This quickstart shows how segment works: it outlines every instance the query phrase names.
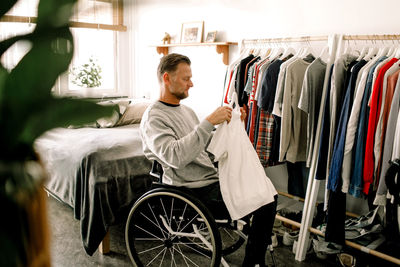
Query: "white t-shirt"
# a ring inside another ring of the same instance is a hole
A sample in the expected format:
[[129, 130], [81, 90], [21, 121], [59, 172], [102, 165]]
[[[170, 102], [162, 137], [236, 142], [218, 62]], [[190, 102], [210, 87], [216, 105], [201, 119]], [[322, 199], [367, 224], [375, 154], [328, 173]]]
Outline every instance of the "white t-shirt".
[[232, 113], [232, 118], [229, 124], [225, 122], [218, 127], [209, 145], [207, 150], [215, 155], [215, 160], [219, 162], [219, 179], [222, 197], [232, 219], [235, 220], [240, 219], [264, 205], [272, 203], [277, 192], [271, 181], [266, 175], [257, 155], [245, 131], [243, 122], [241, 121], [239, 108], [237, 106]]

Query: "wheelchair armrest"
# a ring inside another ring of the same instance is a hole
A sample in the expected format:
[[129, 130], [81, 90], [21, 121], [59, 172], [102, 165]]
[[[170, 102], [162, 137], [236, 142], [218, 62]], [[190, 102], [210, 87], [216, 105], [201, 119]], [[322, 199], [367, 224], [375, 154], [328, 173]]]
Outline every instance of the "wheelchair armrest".
[[163, 170], [161, 164], [154, 160], [152, 164], [152, 169], [151, 167], [150, 175], [158, 180], [159, 183], [162, 183]]

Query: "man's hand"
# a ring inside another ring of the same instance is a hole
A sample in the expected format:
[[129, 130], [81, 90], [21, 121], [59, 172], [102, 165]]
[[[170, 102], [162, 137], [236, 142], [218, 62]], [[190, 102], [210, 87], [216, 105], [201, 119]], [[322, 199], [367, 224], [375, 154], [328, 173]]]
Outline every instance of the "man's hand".
[[246, 115], [246, 111], [244, 107], [242, 107], [240, 108], [241, 116], [241, 120], [244, 121], [244, 118], [245, 120], [247, 113]]
[[211, 124], [216, 125], [217, 125], [225, 121], [230, 122], [232, 115], [232, 109], [228, 106], [225, 106], [217, 108], [213, 113], [212, 113], [208, 116], [206, 118]]

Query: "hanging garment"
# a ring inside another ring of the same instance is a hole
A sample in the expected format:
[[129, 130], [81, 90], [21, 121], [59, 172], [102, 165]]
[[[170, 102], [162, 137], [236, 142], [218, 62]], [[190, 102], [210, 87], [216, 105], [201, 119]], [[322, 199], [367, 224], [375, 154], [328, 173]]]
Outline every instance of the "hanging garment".
[[283, 94], [282, 116], [281, 127], [281, 133], [280, 152], [279, 161], [284, 161], [285, 159], [293, 163], [300, 161], [306, 161], [306, 151], [307, 129], [307, 114], [297, 107], [304, 78], [305, 72], [310, 63], [300, 58], [293, 62], [287, 67], [285, 81], [285, 86]]
[[[400, 83], [397, 79], [395, 88], [390, 107], [390, 110], [387, 122], [387, 130], [385, 135], [385, 139], [383, 152], [382, 159], [382, 164], [380, 177], [378, 189], [376, 195], [374, 202], [374, 205], [386, 205], [387, 187], [385, 181], [385, 175], [390, 165], [389, 161], [391, 158], [393, 149], [395, 134], [396, 127], [395, 127], [397, 119], [399, 113], [400, 99]], [[394, 74], [393, 76], [398, 75], [399, 74]]]
[[257, 79], [255, 83], [254, 94], [253, 104], [251, 113], [252, 115], [252, 119], [250, 127], [250, 139], [254, 147], [256, 147], [258, 139], [259, 128], [260, 112], [261, 112], [259, 108], [258, 107], [257, 100], [259, 97], [262, 85], [262, 78], [265, 71], [269, 66], [272, 63], [267, 59], [260, 63], [258, 73]]
[[[329, 99], [330, 99], [329, 108], [330, 106], [330, 120], [328, 150], [327, 157], [326, 178], [328, 178], [332, 155], [335, 136], [337, 130], [337, 126], [339, 118], [338, 114], [340, 115], [340, 109], [338, 113], [338, 110], [342, 106], [344, 91], [345, 93], [347, 83], [350, 76], [350, 71], [352, 67], [356, 62], [356, 57], [350, 54], [346, 54], [335, 60], [334, 65], [331, 81], [331, 87]], [[328, 179], [325, 180], [328, 181]]]
[[237, 98], [234, 94], [232, 104], [235, 103], [235, 107], [232, 113], [232, 118], [229, 124], [225, 122], [218, 127], [209, 145], [207, 150], [213, 154], [219, 163], [219, 179], [222, 196], [230, 215], [233, 220], [239, 219], [254, 211], [262, 206], [273, 202], [277, 192], [269, 178], [266, 175], [264, 169], [260, 163], [257, 155], [247, 136], [241, 120], [239, 107], [237, 104]]
[[254, 54], [253, 56], [252, 54], [241, 60], [238, 66], [237, 74], [236, 85], [235, 87], [237, 91], [236, 92], [238, 96], [239, 100], [239, 105], [243, 107], [243, 104], [247, 103], [247, 96], [244, 92], [245, 82], [245, 80], [247, 76], [247, 71], [246, 67], [248, 63], [254, 59]]
[[[376, 191], [379, 181], [381, 165], [381, 161], [382, 147], [384, 142], [383, 138], [386, 132], [386, 124], [388, 116], [388, 111], [389, 111], [395, 83], [392, 78], [390, 83], [389, 78], [393, 74], [397, 72], [400, 68], [399, 64], [394, 64], [386, 71], [382, 88], [382, 94], [380, 114], [379, 117], [375, 134], [374, 147], [374, 163], [375, 161], [374, 170], [374, 185], [373, 189]], [[397, 78], [394, 79], [397, 81]]]
[[382, 94], [382, 89], [383, 81], [386, 71], [399, 59], [393, 58], [389, 62], [385, 64], [379, 72], [374, 87], [371, 98], [370, 105], [370, 111], [368, 123], [368, 128], [366, 142], [364, 163], [363, 178], [364, 183], [363, 186], [363, 190], [364, 194], [368, 195], [370, 189], [370, 185], [373, 183], [374, 177], [374, 141], [376, 128], [379, 117], [380, 110], [381, 106]]
[[288, 182], [287, 191], [288, 193], [298, 197], [305, 198], [306, 189], [305, 186], [307, 183], [308, 176], [309, 172], [309, 168], [307, 168], [305, 162], [295, 162], [297, 163], [286, 162], [287, 169], [288, 175]]
[[353, 164], [353, 169], [350, 176], [350, 182], [348, 192], [355, 197], [360, 197], [362, 193], [363, 185], [363, 172], [365, 151], [366, 135], [368, 124], [369, 113], [368, 100], [370, 97], [373, 85], [373, 80], [374, 74], [378, 67], [387, 57], [383, 57], [376, 62], [370, 69], [368, 74], [363, 97], [361, 103], [361, 108], [359, 117], [357, 127], [354, 143], [354, 157]]
[[339, 244], [345, 244], [345, 230], [346, 208], [346, 195], [339, 190], [336, 192], [327, 190], [329, 193], [327, 215], [327, 220], [325, 236], [325, 241], [329, 242], [333, 242]]
[[[347, 193], [349, 188], [351, 171], [354, 164], [353, 160], [354, 148], [356, 136], [358, 122], [360, 117], [360, 112], [365, 91], [368, 76], [371, 70], [373, 71], [377, 65], [387, 57], [381, 57], [376, 61], [372, 60], [365, 65], [360, 71], [361, 75], [359, 73], [359, 83], [356, 88], [352, 107], [347, 127], [345, 142], [345, 147], [343, 159], [342, 172], [342, 178], [343, 182], [342, 187], [342, 192]], [[364, 67], [367, 66], [367, 68]]]
[[332, 191], [336, 192], [342, 188], [342, 181], [341, 177], [343, 158], [343, 154], [344, 150], [346, 133], [348, 120], [352, 106], [353, 101], [354, 89], [358, 73], [361, 68], [367, 63], [365, 60], [362, 60], [353, 66], [347, 88], [341, 111], [334, 145], [334, 149], [332, 155], [332, 159], [331, 166], [329, 172], [328, 183], [327, 188]]
[[326, 64], [321, 58], [317, 58], [310, 64], [305, 73], [305, 77], [301, 91], [300, 98], [298, 104], [298, 108], [304, 111], [307, 115], [307, 141], [306, 162], [306, 166], [310, 168], [312, 156], [315, 136], [314, 136], [316, 129], [321, 101], [325, 75], [326, 69]]
[[280, 65], [284, 61], [277, 59], [268, 66], [265, 70], [261, 81], [261, 85], [259, 97], [257, 102], [259, 115], [258, 120], [257, 142], [255, 147], [256, 151], [259, 156], [261, 163], [264, 167], [274, 164], [271, 160], [271, 157], [274, 143], [273, 142], [274, 134], [277, 132], [275, 119], [271, 112], [272, 112], [273, 105], [276, 87], [277, 78], [280, 70]]

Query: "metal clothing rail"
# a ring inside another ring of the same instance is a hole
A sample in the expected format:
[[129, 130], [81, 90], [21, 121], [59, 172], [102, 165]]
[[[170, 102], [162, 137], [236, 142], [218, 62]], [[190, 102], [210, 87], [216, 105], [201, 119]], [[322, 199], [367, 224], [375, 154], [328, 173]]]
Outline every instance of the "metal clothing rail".
[[[305, 258], [307, 250], [307, 246], [304, 244], [309, 237], [310, 231], [316, 233], [313, 228], [311, 228], [314, 210], [320, 184], [320, 180], [314, 179], [316, 172], [316, 168], [318, 157], [318, 149], [322, 124], [322, 115], [325, 108], [325, 101], [322, 101], [319, 112], [317, 128], [313, 151], [312, 160], [308, 180], [307, 190], [305, 200], [305, 211], [303, 211], [303, 215], [300, 227], [299, 239], [295, 259], [302, 262]], [[339, 39], [335, 38], [330, 42], [329, 47], [332, 48], [331, 53], [331, 57], [327, 66], [327, 70], [330, 68], [331, 64], [337, 49], [338, 43], [339, 41], [341, 46], [344, 40], [399, 40], [400, 40], [400, 35], [342, 35]], [[399, 264], [400, 260], [396, 258], [374, 250], [371, 250], [352, 242], [346, 240], [346, 245], [350, 246], [364, 252], [394, 263]], [[324, 100], [327, 93], [327, 75], [325, 79], [322, 97]]]

